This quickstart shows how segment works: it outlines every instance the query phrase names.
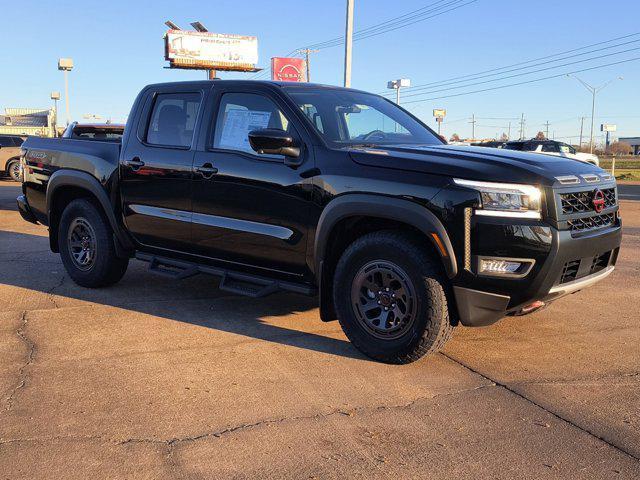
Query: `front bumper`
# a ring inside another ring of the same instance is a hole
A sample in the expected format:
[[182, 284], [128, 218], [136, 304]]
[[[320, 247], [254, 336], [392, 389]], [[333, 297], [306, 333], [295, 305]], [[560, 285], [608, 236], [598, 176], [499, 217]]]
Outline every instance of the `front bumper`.
[[[465, 326], [484, 326], [494, 323], [504, 316], [518, 312], [524, 307], [538, 301], [549, 302], [591, 286], [609, 276], [613, 271], [618, 255], [622, 234], [621, 222], [617, 220], [616, 226], [573, 238], [569, 231], [561, 230], [546, 226], [544, 231], [550, 233], [547, 248], [541, 248], [539, 243], [530, 253], [529, 257], [536, 258], [536, 265], [524, 279], [484, 279], [468, 271], [466, 278], [453, 288], [460, 321]], [[526, 247], [513, 243], [517, 256], [505, 250], [505, 245], [515, 240], [507, 235], [503, 238], [498, 236], [485, 244], [476, 241], [475, 248], [480, 250], [482, 254], [491, 254], [497, 256], [515, 256], [527, 258]], [[514, 225], [482, 225], [475, 229], [477, 234], [488, 233], [495, 235], [501, 228], [506, 232], [513, 231]], [[490, 243], [496, 245], [491, 251]]]

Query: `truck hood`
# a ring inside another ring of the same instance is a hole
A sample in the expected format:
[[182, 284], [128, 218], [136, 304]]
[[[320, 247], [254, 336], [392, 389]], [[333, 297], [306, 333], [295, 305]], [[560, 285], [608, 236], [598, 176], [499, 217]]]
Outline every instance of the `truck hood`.
[[448, 145], [395, 145], [389, 146], [378, 145], [367, 147], [350, 147], [350, 156], [358, 164], [376, 167], [412, 171], [467, 179], [488, 181], [548, 185], [556, 183], [555, 177], [570, 175], [605, 173], [600, 168], [577, 160], [554, 156], [484, 147], [472, 147]]

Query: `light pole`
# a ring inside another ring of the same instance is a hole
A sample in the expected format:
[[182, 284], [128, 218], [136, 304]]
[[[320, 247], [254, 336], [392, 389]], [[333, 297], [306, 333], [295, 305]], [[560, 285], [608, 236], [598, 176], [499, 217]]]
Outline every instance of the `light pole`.
[[64, 71], [65, 85], [65, 92], [66, 114], [66, 125], [68, 126], [70, 122], [69, 103], [68, 77], [68, 72], [72, 70], [74, 66], [72, 58], [60, 58], [58, 62], [58, 70]]
[[396, 89], [396, 103], [400, 105], [400, 92], [401, 88], [406, 87], [410, 87], [411, 84], [410, 79], [404, 78], [393, 80], [388, 82], [387, 87], [389, 89]]
[[54, 102], [54, 122], [53, 128], [54, 126], [54, 131], [53, 133], [54, 137], [57, 137], [57, 102], [60, 98], [60, 92], [54, 91], [50, 93], [50, 97]]
[[344, 76], [344, 87], [351, 87], [351, 75], [352, 53], [353, 22], [354, 0], [347, 0], [346, 22], [345, 35], [345, 53]]
[[590, 153], [593, 154], [594, 144], [594, 133], [595, 111], [595, 106], [596, 94], [602, 90], [607, 86], [616, 80], [621, 80], [624, 78], [622, 76], [612, 79], [597, 87], [592, 86], [573, 74], [567, 74], [567, 77], [575, 78], [578, 81], [592, 94], [592, 108], [591, 117], [590, 140]]

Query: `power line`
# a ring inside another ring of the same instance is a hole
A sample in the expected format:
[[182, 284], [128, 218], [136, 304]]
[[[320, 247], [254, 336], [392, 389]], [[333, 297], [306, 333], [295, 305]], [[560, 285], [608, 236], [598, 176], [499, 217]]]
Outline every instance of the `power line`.
[[[420, 8], [394, 18], [388, 20], [354, 32], [354, 36], [364, 34], [378, 29], [383, 26], [387, 26], [391, 23], [397, 22], [398, 20], [403, 19], [407, 17], [415, 18], [415, 14], [428, 9], [448, 0], [439, 0], [432, 4]], [[344, 36], [340, 36], [332, 39], [321, 42], [315, 44], [309, 45], [309, 48], [316, 47], [335, 42], [340, 42], [344, 41]], [[424, 12], [420, 15], [423, 15], [427, 12]]]
[[[482, 74], [500, 71], [510, 68], [528, 64], [542, 60], [546, 60], [555, 57], [602, 45], [629, 38], [639, 36], [640, 32], [636, 32], [631, 34], [584, 46], [529, 60], [501, 67], [498, 67], [474, 73], [450, 78], [442, 80], [414, 86], [409, 88], [413, 90], [431, 86], [439, 86], [439, 84], [448, 84], [453, 81], [467, 78], [473, 80], [469, 77], [477, 77]], [[613, 48], [630, 43], [636, 42], [640, 39], [624, 43], [619, 45], [606, 47], [600, 50]], [[592, 51], [576, 55], [575, 56], [596, 52], [601, 49], [597, 49]], [[544, 63], [551, 63], [562, 60], [559, 59]], [[382, 95], [390, 93], [385, 91], [378, 94]], [[532, 65], [524, 68], [530, 68], [538, 65]]]
[[[412, 16], [415, 11], [404, 15], [412, 17], [384, 26], [383, 24], [396, 20], [400, 17], [386, 21], [363, 30], [360, 30], [354, 33], [353, 40], [357, 41], [386, 33], [415, 24], [458, 9], [478, 1], [474, 0], [467, 1], [463, 0], [451, 0], [444, 4], [431, 9], [415, 16]], [[341, 45], [344, 43], [344, 37], [342, 36], [329, 40], [309, 45], [304, 48], [323, 49]], [[423, 8], [433, 7], [442, 1], [442, 0]]]
[[538, 82], [550, 79], [562, 77], [571, 74], [584, 72], [621, 64], [628, 63], [634, 61], [640, 60], [640, 57], [634, 57], [632, 58], [596, 66], [549, 76], [505, 85], [465, 92], [454, 94], [428, 98], [403, 102], [406, 104], [417, 103], [439, 99], [456, 97], [496, 90]]
[[[525, 67], [509, 70], [503, 72], [480, 76], [473, 78], [448, 83], [442, 82], [436, 82], [440, 85], [433, 84], [432, 88], [425, 85], [411, 88], [409, 94], [420, 90], [427, 90], [435, 92], [445, 90], [435, 90], [436, 87], [453, 85], [478, 80], [483, 78], [501, 75], [512, 72], [529, 69], [538, 66], [557, 62], [563, 60], [569, 59], [588, 54], [634, 43], [640, 42], [640, 38], [631, 41], [578, 54], [560, 58], [551, 61], [535, 64]], [[607, 54], [595, 56], [593, 57], [576, 61], [521, 73], [509, 76], [504, 76], [500, 78], [473, 83], [468, 83], [459, 87], [450, 87], [446, 89], [458, 88], [501, 80], [530, 74], [578, 63], [585, 62], [632, 51], [640, 49], [638, 48], [632, 48]]]
[[403, 97], [407, 98], [424, 95], [428, 95], [445, 91], [452, 90], [490, 83], [533, 74], [576, 64], [609, 57], [612, 56], [630, 52], [640, 50], [640, 46], [635, 48], [627, 49], [622, 51], [610, 53], [576, 61], [539, 69], [531, 71], [502, 77], [490, 80], [486, 80], [462, 85], [431, 90], [423, 92], [407, 94]]
[[[475, 2], [479, 0], [472, 0], [468, 1], [462, 0], [440, 0], [421, 8], [355, 32], [353, 36], [353, 41], [357, 41], [379, 35], [399, 29], [458, 9]], [[326, 41], [308, 45], [299, 49], [294, 50], [285, 55], [286, 58], [293, 55], [300, 56], [300, 52], [309, 49], [319, 50], [340, 45], [344, 43], [344, 36], [340, 36]], [[268, 69], [265, 69], [250, 77], [250, 79], [262, 79], [268, 75]]]

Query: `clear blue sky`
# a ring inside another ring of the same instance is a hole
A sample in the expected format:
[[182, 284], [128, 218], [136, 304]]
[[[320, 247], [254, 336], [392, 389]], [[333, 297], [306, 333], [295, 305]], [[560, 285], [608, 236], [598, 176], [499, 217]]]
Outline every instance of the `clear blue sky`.
[[[260, 66], [267, 67], [271, 56], [283, 55], [296, 48], [343, 35], [345, 0], [306, 1], [282, 0], [270, 2], [249, 0], [183, 1], [46, 1], [24, 0], [20, 2], [3, 2], [3, 47], [0, 52], [0, 111], [7, 107], [48, 107], [50, 90], [64, 90], [62, 73], [56, 70], [58, 57], [73, 57], [76, 67], [70, 75], [72, 118], [82, 120], [82, 115], [91, 113], [123, 121], [138, 90], [147, 83], [204, 78], [206, 73], [164, 69], [163, 46], [164, 21], [170, 19], [186, 29], [191, 21], [200, 20], [210, 31], [254, 35], [259, 39]], [[640, 32], [640, 2], [636, 0], [599, 1], [593, 0], [479, 0], [469, 5], [431, 19], [354, 43], [353, 86], [375, 92], [385, 91], [387, 79], [410, 77], [414, 86], [509, 65], [630, 34]], [[547, 119], [551, 124], [549, 131], [559, 137], [579, 135], [579, 116], [590, 115], [590, 94], [572, 78], [562, 78], [481, 93], [405, 105], [432, 125], [431, 109], [440, 106], [449, 112], [443, 133], [470, 136], [471, 128], [467, 119], [474, 113], [478, 118], [477, 137], [491, 137], [506, 130], [507, 120], [490, 119], [526, 116], [526, 136], [533, 136]], [[640, 135], [640, 60], [579, 74], [584, 80], [597, 85], [622, 74], [625, 80], [615, 82], [598, 95], [596, 122], [617, 123], [620, 136]], [[401, 2], [374, 0], [355, 0], [355, 30], [362, 29], [436, 2], [436, 0], [405, 0]], [[312, 80], [337, 85], [342, 83], [343, 47], [324, 49], [312, 57]], [[500, 82], [440, 92], [444, 95], [530, 79], [640, 56], [640, 49], [624, 54]], [[639, 41], [610, 51], [640, 47]], [[222, 78], [238, 78], [239, 74], [222, 74]], [[516, 120], [512, 122], [512, 135], [518, 129]], [[595, 54], [570, 59], [589, 58]], [[640, 40], [640, 35], [627, 40]]]

